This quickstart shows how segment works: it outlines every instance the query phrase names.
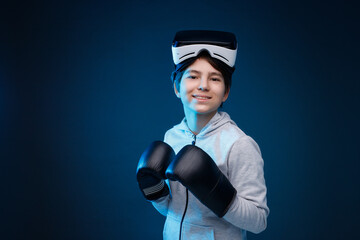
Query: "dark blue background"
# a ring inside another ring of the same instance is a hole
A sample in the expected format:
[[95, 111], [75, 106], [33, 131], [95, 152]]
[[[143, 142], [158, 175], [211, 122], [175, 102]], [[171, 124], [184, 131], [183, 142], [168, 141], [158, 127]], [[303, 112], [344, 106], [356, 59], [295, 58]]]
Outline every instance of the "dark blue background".
[[244, 131], [260, 144], [265, 164], [265, 174], [268, 190], [268, 204], [271, 210], [266, 231], [258, 235], [249, 234], [249, 239], [354, 239], [359, 236], [359, 122], [359, 64], [358, 7], [351, 3], [271, 1], [151, 1], [88, 1], [73, 3], [58, 1], [30, 2], [12, 2], [1, 7], [0, 83], [0, 120], [1, 162], [0, 239], [161, 239], [164, 219], [143, 197], [138, 189], [135, 174], [138, 159], [145, 147], [153, 140], [163, 138], [164, 132], [183, 118], [182, 105], [173, 93], [169, 76], [173, 69], [170, 45], [175, 32], [184, 29], [212, 29], [235, 32], [239, 45], [238, 56], [230, 97], [224, 108]]

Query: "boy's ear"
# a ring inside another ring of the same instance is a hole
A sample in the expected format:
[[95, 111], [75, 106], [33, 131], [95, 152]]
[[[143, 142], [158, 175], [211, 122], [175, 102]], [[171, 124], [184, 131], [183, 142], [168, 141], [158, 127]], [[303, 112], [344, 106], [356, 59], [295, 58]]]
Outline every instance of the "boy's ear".
[[180, 94], [178, 90], [177, 89], [175, 81], [174, 82], [174, 89], [175, 95], [179, 98], [180, 98]]
[[231, 88], [227, 89], [224, 95], [222, 102], [224, 103], [227, 99], [229, 95], [230, 89]]

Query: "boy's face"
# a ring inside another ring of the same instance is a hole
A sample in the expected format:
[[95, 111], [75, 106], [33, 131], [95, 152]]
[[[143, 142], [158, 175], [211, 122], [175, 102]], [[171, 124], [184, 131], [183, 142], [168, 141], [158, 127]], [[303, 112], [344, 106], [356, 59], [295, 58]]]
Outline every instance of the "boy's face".
[[226, 101], [229, 93], [230, 92], [226, 91], [224, 79], [221, 73], [217, 70], [207, 61], [205, 59], [199, 58], [191, 65], [186, 69], [181, 79], [180, 85], [180, 89], [176, 89], [176, 87], [174, 84], [176, 96], [180, 98], [185, 109], [186, 110], [194, 111], [199, 114], [210, 114], [216, 112], [221, 104]]

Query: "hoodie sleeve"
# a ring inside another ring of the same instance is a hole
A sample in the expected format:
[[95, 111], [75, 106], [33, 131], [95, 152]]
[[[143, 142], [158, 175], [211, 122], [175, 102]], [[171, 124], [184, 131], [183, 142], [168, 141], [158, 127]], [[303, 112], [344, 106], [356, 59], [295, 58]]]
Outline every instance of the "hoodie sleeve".
[[269, 209], [267, 206], [266, 194], [267, 190], [266, 188], [263, 169], [264, 165], [260, 150], [256, 142], [250, 136], [245, 136], [234, 143], [228, 155], [228, 174], [229, 180], [237, 190], [237, 194], [227, 213], [225, 214], [224, 219], [236, 226], [242, 229], [255, 233], [259, 233], [266, 229], [267, 223], [267, 217], [269, 213]]
[[151, 202], [152, 204], [159, 213], [165, 216], [167, 216], [169, 200], [170, 200], [170, 195], [168, 195]]

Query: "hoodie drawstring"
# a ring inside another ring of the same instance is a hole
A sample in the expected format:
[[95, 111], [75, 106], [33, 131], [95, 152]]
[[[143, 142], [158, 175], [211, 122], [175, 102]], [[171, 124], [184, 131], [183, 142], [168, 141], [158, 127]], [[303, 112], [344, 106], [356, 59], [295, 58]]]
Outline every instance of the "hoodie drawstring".
[[[181, 240], [182, 232], [182, 227], [183, 223], [186, 213], [188, 205], [188, 190], [186, 187], [186, 202], [184, 211], [182, 217], [180, 224], [180, 227], [179, 240]], [[197, 135], [193, 134], [193, 138], [192, 145], [195, 145], [196, 143], [196, 136]]]

